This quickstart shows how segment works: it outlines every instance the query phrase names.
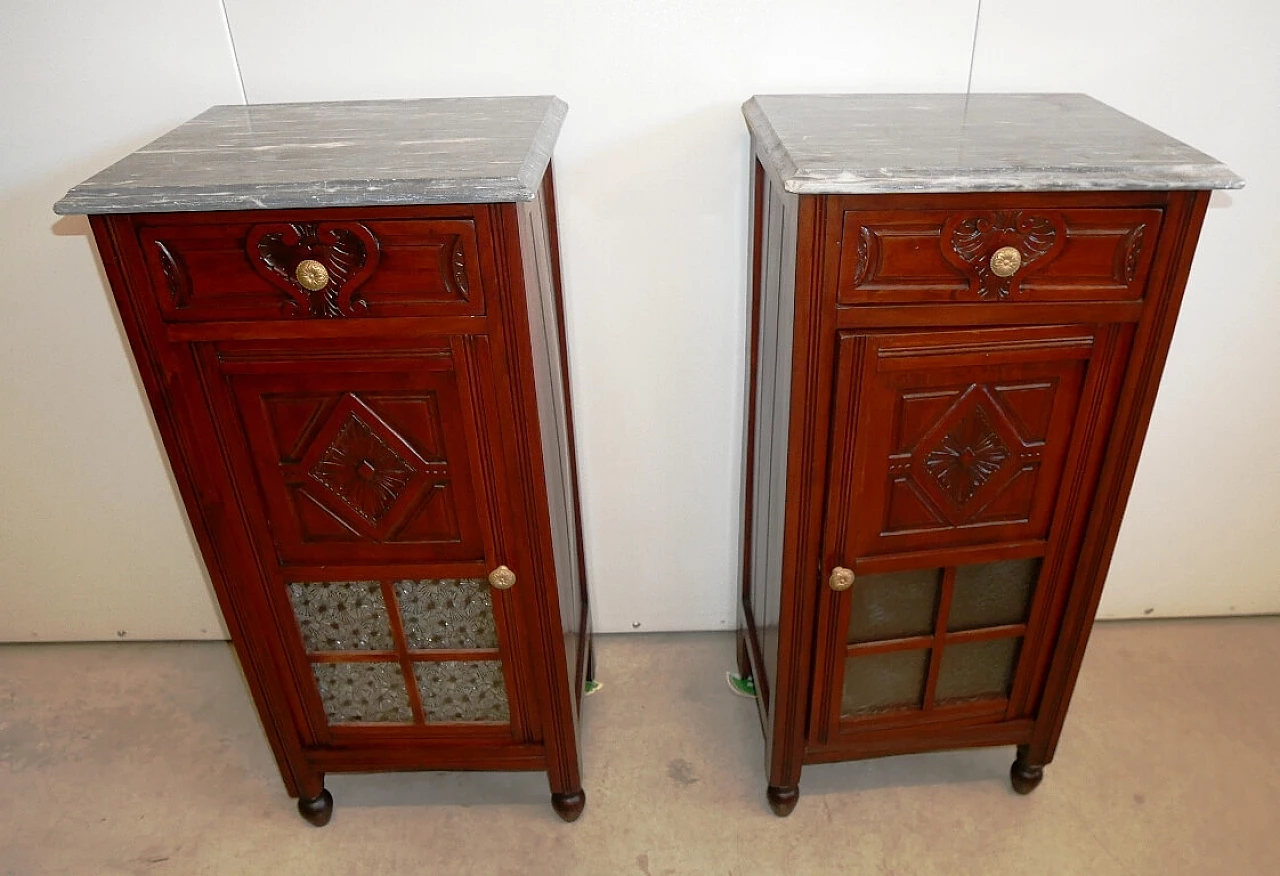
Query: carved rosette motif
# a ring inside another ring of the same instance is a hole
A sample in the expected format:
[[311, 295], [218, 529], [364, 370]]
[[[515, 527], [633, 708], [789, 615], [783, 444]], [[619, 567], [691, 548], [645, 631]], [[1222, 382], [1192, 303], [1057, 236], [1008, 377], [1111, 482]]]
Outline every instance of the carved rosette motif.
[[1010, 449], [992, 426], [988, 416], [981, 406], [976, 406], [944, 435], [939, 445], [924, 456], [923, 467], [957, 505], [963, 505], [973, 498], [974, 494], [997, 473], [1012, 456]]
[[[376, 268], [380, 250], [378, 241], [366, 227], [359, 223], [314, 223], [297, 222], [253, 226], [245, 242], [250, 261], [259, 274], [286, 292], [288, 296], [281, 309], [287, 315], [306, 315], [325, 318], [355, 315], [367, 309], [367, 302], [355, 293]], [[328, 271], [328, 283], [317, 291], [303, 286], [296, 274], [299, 264], [308, 260], [319, 262]]]
[[324, 486], [347, 506], [370, 524], [377, 525], [406, 489], [416, 469], [376, 434], [366, 422], [351, 414], [308, 473], [313, 479]]
[[[944, 257], [970, 278], [970, 291], [983, 300], [1006, 300], [1018, 294], [1024, 276], [1048, 263], [1059, 253], [1066, 239], [1065, 225], [1060, 216], [1013, 211], [997, 211], [968, 217], [956, 216], [947, 220], [941, 238]], [[1021, 256], [1021, 266], [1010, 276], [1001, 277], [992, 270], [991, 257], [997, 250], [1007, 246], [1015, 248]]]

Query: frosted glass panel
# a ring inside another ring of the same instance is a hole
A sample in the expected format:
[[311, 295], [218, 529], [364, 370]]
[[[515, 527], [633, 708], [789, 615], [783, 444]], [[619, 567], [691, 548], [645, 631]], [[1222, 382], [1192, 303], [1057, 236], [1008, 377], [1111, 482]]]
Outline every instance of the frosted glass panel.
[[408, 647], [412, 649], [452, 648], [462, 649], [498, 648], [490, 589], [487, 583], [478, 579], [399, 580], [394, 586]]
[[929, 649], [892, 652], [847, 658], [842, 698], [842, 714], [849, 716], [863, 715], [893, 708], [921, 705], [930, 653]]
[[372, 650], [393, 650], [394, 646], [387, 611], [379, 583], [374, 581], [323, 583], [289, 583], [287, 590], [307, 651]]
[[991, 640], [948, 645], [944, 648], [935, 694], [936, 701], [986, 697], [1008, 697], [1022, 638], [1003, 638]]
[[848, 636], [849, 643], [887, 640], [918, 635], [931, 635], [934, 631], [937, 604], [942, 569], [930, 568], [899, 572], [861, 575], [855, 581], [851, 590], [851, 607]]
[[412, 714], [401, 668], [398, 663], [382, 662], [344, 662], [340, 663], [316, 663], [312, 667], [329, 723], [378, 722], [412, 722]]
[[479, 722], [509, 722], [508, 703], [501, 663], [496, 661], [436, 661], [414, 663], [414, 670], [427, 723]]
[[1026, 622], [1036, 579], [1039, 574], [1041, 562], [1040, 558], [1031, 558], [961, 566], [957, 568], [954, 594], [947, 624], [948, 631], [955, 631]]

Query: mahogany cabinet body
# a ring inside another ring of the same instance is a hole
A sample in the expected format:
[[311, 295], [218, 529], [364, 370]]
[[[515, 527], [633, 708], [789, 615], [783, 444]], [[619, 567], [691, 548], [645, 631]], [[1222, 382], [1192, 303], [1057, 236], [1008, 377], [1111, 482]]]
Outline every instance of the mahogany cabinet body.
[[[494, 769], [547, 771], [557, 812], [570, 821], [583, 809], [577, 717], [591, 653], [560, 283], [553, 182], [549, 168], [534, 201], [420, 206], [94, 215], [92, 226], [122, 320], [195, 535], [286, 787], [310, 821], [324, 823], [333, 804], [323, 784], [326, 771]], [[516, 576], [510, 589], [491, 588], [488, 575], [502, 565]], [[310, 291], [302, 261], [319, 262], [323, 289]]]
[[[743, 548], [738, 663], [755, 681], [766, 748], [770, 805], [782, 816], [794, 808], [803, 764], [969, 746], [1017, 745], [1014, 789], [1031, 791], [1052, 759], [1102, 590], [1209, 195], [1207, 191], [801, 195], [786, 191], [755, 144], [743, 520]], [[1012, 275], [992, 270], [997, 249], [1017, 249]]]

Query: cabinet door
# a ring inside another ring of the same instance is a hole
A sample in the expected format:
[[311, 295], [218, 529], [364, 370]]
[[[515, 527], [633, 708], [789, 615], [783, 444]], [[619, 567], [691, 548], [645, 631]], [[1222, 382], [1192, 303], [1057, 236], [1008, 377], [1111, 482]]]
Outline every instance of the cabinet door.
[[248, 527], [253, 535], [277, 631], [287, 646], [301, 714], [312, 744], [359, 743], [393, 736], [400, 741], [460, 734], [527, 740], [534, 725], [520, 642], [520, 589], [493, 589], [486, 577], [498, 565], [510, 565], [520, 577], [521, 564], [503, 551], [501, 495], [505, 481], [495, 428], [484, 412], [494, 409], [485, 338], [440, 337], [417, 340], [413, 345], [327, 340], [201, 344], [195, 349]]
[[[1113, 326], [1053, 326], [949, 331], [848, 333], [839, 340], [821, 606], [815, 731], [819, 738], [908, 724], [1012, 719], [1034, 707], [1036, 670], [1055, 590], [1066, 577], [1064, 508], [1078, 506], [1085, 481], [1063, 475], [1080, 471], [1105, 435], [1112, 403], [1107, 376], [1123, 361], [1130, 329]], [[847, 574], [828, 587], [828, 577], [836, 566], [853, 572], [851, 586]]]

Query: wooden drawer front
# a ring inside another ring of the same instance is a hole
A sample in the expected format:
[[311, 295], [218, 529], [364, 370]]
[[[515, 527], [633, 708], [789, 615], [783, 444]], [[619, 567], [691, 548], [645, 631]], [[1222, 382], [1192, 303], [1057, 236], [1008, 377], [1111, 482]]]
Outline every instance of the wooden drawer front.
[[[484, 302], [478, 251], [476, 217], [442, 218], [330, 218], [310, 212], [285, 213], [160, 216], [160, 224], [143, 224], [138, 231], [148, 273], [167, 321], [335, 318], [370, 316], [450, 316], [483, 314]], [[308, 288], [298, 277], [298, 265], [307, 260], [324, 268], [302, 278], [321, 288]]]
[[848, 557], [1041, 538], [1047, 535], [1065, 458], [1079, 431], [1078, 415], [1087, 371], [1095, 350], [1095, 328], [1081, 326], [887, 334], [847, 335], [841, 338], [833, 450], [836, 454], [831, 514], [848, 521], [843, 554]]
[[[1032, 209], [988, 210], [844, 211], [839, 272], [839, 303], [847, 305], [958, 302], [1124, 300], [1141, 300], [1155, 249], [1162, 213], [1160, 209]], [[1012, 247], [1021, 266], [1004, 278], [992, 269], [992, 256], [1000, 249]]]

